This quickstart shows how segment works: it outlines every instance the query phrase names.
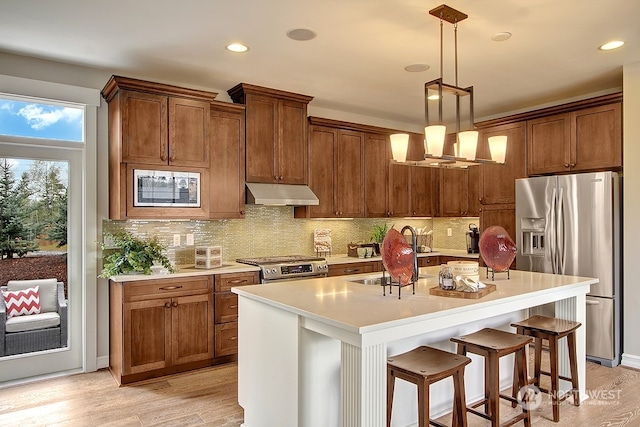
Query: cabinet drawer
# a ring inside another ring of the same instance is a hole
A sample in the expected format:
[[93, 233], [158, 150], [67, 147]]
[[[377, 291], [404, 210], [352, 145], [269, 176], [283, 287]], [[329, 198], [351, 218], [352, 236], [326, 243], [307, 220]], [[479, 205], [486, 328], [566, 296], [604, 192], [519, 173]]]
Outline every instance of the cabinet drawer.
[[238, 296], [230, 292], [225, 292], [223, 293], [216, 293], [215, 298], [215, 324], [219, 324], [224, 323], [237, 321], [238, 315]]
[[176, 279], [168, 279], [148, 280], [125, 283], [124, 288], [124, 301], [137, 301], [160, 297], [173, 297], [206, 293], [210, 291], [210, 276], [188, 278], [190, 277]]
[[215, 276], [215, 292], [223, 292], [230, 291], [231, 287], [248, 285], [259, 284], [259, 272], [249, 272], [245, 273], [220, 274]]
[[418, 260], [418, 265], [419, 267], [423, 267], [436, 266], [440, 264], [440, 257], [438, 256], [430, 256], [426, 257], [419, 257]]
[[215, 357], [217, 357], [236, 354], [238, 350], [238, 327], [237, 322], [224, 323], [226, 324], [215, 325]]
[[331, 276], [349, 275], [353, 274], [368, 273], [374, 272], [381, 271], [381, 261], [372, 261], [370, 262], [360, 262], [343, 264], [339, 264], [329, 265], [328, 275]]

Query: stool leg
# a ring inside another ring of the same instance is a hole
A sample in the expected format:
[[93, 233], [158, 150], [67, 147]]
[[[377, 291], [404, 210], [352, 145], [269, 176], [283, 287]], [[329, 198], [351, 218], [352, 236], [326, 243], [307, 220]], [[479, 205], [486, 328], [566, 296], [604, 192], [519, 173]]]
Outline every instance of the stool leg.
[[[514, 356], [517, 362], [518, 370], [518, 382], [523, 386], [528, 386], [527, 361], [526, 352], [525, 348], [521, 348], [523, 349], [517, 351]], [[523, 410], [525, 414], [524, 423], [525, 427], [531, 426], [531, 416], [529, 410], [523, 405]]]
[[558, 423], [559, 419], [559, 403], [558, 394], [559, 384], [558, 361], [558, 356], [557, 349], [558, 341], [557, 337], [553, 336], [554, 337], [549, 337], [550, 359], [551, 392], [553, 411], [553, 421]]
[[535, 338], [535, 345], [534, 368], [534, 374], [533, 383], [536, 387], [540, 387], [541, 373], [542, 346], [543, 340], [540, 338]]
[[488, 393], [488, 404], [489, 410], [488, 415], [490, 415], [492, 427], [496, 427], [500, 425], [499, 404], [500, 404], [499, 397], [499, 359], [497, 354], [489, 352], [485, 360], [485, 381], [486, 393]]
[[[517, 398], [517, 394], [520, 388], [527, 384], [521, 384], [519, 380], [519, 358], [514, 356], [514, 365], [512, 385], [512, 396], [515, 400]], [[524, 335], [524, 329], [521, 327], [516, 327], [516, 334]], [[511, 403], [512, 408], [516, 408], [517, 404], [515, 401]]]
[[387, 370], [387, 427], [391, 427], [391, 420], [393, 399], [394, 395], [395, 377], [394, 373], [392, 368], [388, 367]]
[[418, 427], [429, 427], [429, 385], [426, 381], [422, 382], [418, 381], [416, 385], [417, 385], [418, 393], [417, 400], [418, 398]]
[[464, 367], [456, 371], [453, 376], [454, 388], [454, 398], [453, 413], [452, 426], [461, 427], [467, 427], [466, 404], [466, 398], [464, 382]]
[[575, 332], [572, 332], [567, 335], [568, 352], [569, 354], [570, 367], [572, 384], [572, 389], [574, 401], [574, 406], [580, 406], [579, 388], [578, 381], [577, 362], [576, 347], [575, 336]]

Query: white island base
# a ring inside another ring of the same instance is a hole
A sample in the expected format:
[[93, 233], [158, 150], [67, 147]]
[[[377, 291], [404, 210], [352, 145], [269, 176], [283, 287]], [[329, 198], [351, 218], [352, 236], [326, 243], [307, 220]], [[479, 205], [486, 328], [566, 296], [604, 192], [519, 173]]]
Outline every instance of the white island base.
[[[496, 274], [496, 291], [477, 300], [431, 296], [427, 290], [436, 285], [435, 278], [421, 279], [416, 286], [416, 294], [412, 295], [409, 287], [403, 289], [402, 299], [397, 299], [397, 288], [392, 295], [382, 296], [382, 288], [349, 282], [356, 276], [317, 279], [233, 288], [239, 296], [238, 400], [244, 411], [244, 427], [382, 427], [386, 425], [386, 361], [389, 356], [410, 350], [420, 345], [429, 345], [455, 353], [455, 346], [448, 338], [474, 332], [485, 327], [514, 331], [509, 323], [526, 317], [528, 308], [555, 301], [556, 316], [585, 323], [585, 295], [598, 279], [515, 271], [511, 271], [511, 280]], [[396, 381], [392, 426], [417, 426], [417, 395], [415, 386], [402, 381]], [[479, 400], [483, 394], [483, 359], [470, 354], [472, 361], [465, 373], [467, 402]], [[450, 411], [454, 387], [448, 378], [432, 386], [430, 397], [432, 418]], [[585, 400], [585, 327], [580, 327], [576, 333], [580, 395]], [[499, 363], [502, 387], [511, 386], [513, 357], [504, 357]], [[562, 343], [560, 370], [562, 375], [569, 375], [566, 346]], [[421, 274], [437, 275], [438, 267], [421, 268]]]

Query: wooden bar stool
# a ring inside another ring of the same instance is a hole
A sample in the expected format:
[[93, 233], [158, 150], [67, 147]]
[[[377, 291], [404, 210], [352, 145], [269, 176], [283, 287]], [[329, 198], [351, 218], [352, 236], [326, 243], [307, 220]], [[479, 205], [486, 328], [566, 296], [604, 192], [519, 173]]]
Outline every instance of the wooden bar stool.
[[[452, 341], [458, 344], [457, 350], [458, 354], [465, 355], [469, 352], [483, 356], [485, 360], [485, 398], [468, 407], [467, 411], [491, 421], [491, 425], [495, 427], [500, 425], [500, 397], [513, 403], [520, 403], [514, 397], [500, 394], [499, 358], [514, 353], [516, 370], [517, 384], [526, 385], [527, 381], [526, 345], [532, 342], [532, 338], [503, 331], [489, 328], [485, 328], [477, 332], [465, 336], [451, 338]], [[502, 425], [509, 426], [523, 420], [525, 426], [531, 426], [531, 417], [526, 405], [522, 405], [523, 412]], [[486, 411], [482, 412], [475, 409], [483, 404]]]
[[[535, 338], [534, 376], [529, 382], [534, 385], [543, 392], [550, 394], [553, 405], [553, 421], [558, 423], [560, 416], [560, 403], [572, 394], [574, 398], [574, 406], [580, 406], [577, 368], [576, 351], [575, 330], [582, 325], [579, 322], [536, 315], [522, 321], [510, 324], [516, 328], [518, 334], [526, 335]], [[563, 336], [567, 339], [571, 378], [560, 376], [558, 370], [558, 342]], [[542, 340], [548, 340], [549, 346], [549, 371], [541, 371]], [[572, 390], [559, 399], [559, 378], [572, 383]], [[541, 375], [548, 375], [551, 379], [551, 390], [545, 389], [540, 386]], [[513, 389], [514, 397], [517, 392], [515, 383]]]
[[399, 378], [417, 385], [418, 395], [418, 427], [426, 427], [430, 424], [443, 427], [445, 425], [429, 419], [429, 386], [434, 383], [452, 375], [454, 385], [453, 426], [467, 427], [464, 379], [464, 367], [472, 361], [468, 357], [425, 346], [421, 346], [408, 352], [388, 358], [387, 369], [387, 427], [391, 426], [391, 418], [395, 379]]

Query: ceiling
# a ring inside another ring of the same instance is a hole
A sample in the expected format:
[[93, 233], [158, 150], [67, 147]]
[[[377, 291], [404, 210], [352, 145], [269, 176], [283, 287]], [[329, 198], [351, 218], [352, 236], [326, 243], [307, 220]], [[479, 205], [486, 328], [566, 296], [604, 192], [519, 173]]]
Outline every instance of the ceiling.
[[[439, 20], [427, 14], [442, 1], [394, 0], [78, 0], [5, 0], [0, 3], [0, 51], [94, 67], [111, 73], [222, 91], [244, 82], [314, 96], [312, 105], [406, 123], [422, 123], [424, 119], [423, 83], [439, 77]], [[470, 15], [458, 25], [459, 86], [474, 85], [476, 120], [622, 87], [622, 65], [640, 61], [640, 1], [630, 0], [447, 0], [447, 4]], [[453, 26], [445, 22], [445, 83], [453, 83]], [[318, 34], [312, 41], [294, 41], [285, 36], [288, 30], [307, 27]], [[596, 47], [613, 39], [625, 40], [626, 44], [616, 51], [602, 52]], [[251, 48], [244, 54], [230, 53], [224, 46], [240, 40]], [[427, 63], [431, 69], [416, 74], [403, 71], [406, 64]], [[491, 41], [496, 32], [512, 32], [511, 39], [501, 42]]]

